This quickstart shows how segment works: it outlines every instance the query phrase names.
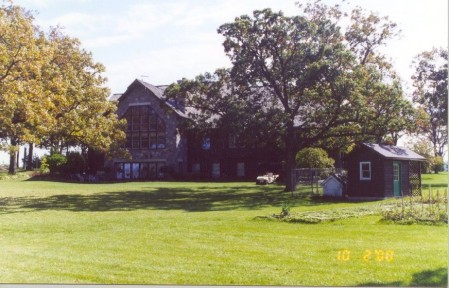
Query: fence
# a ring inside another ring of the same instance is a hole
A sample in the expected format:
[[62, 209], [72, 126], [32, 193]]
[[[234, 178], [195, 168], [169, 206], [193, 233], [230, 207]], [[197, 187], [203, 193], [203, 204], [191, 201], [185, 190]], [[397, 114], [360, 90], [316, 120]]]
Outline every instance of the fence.
[[328, 178], [332, 174], [336, 174], [345, 179], [347, 175], [347, 171], [341, 168], [299, 168], [292, 171], [295, 187], [302, 186], [310, 186], [312, 193], [318, 193], [320, 188], [320, 183]]

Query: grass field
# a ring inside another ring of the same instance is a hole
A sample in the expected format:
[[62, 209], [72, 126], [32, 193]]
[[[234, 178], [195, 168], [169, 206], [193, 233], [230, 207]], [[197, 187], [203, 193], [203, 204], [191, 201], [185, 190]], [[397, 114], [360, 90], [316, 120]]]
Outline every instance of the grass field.
[[[292, 212], [321, 211], [377, 206], [383, 201], [353, 203], [328, 201], [303, 193], [294, 195], [283, 193], [281, 186], [257, 186], [252, 183], [182, 183], [148, 182], [105, 184], [83, 184], [34, 181], [17, 177], [0, 180], [0, 283], [70, 283], [111, 284], [175, 284], [339, 286], [447, 286], [448, 253], [447, 248], [447, 225], [436, 226], [387, 224], [379, 221], [381, 215], [370, 215], [317, 224], [303, 224], [261, 220], [261, 217], [280, 213], [282, 206], [288, 203]], [[432, 177], [425, 181], [447, 186], [447, 174], [439, 180]]]

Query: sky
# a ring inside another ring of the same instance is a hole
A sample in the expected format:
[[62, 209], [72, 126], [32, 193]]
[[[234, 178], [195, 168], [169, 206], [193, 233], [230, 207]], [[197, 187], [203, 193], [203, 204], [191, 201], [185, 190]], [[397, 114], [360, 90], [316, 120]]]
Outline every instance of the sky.
[[[46, 32], [50, 26], [62, 26], [67, 34], [80, 39], [84, 49], [93, 52], [93, 58], [106, 66], [107, 86], [111, 89], [111, 93], [121, 93], [137, 78], [156, 85], [169, 84], [183, 78], [191, 78], [206, 72], [212, 72], [219, 68], [230, 66], [230, 62], [224, 52], [222, 44], [224, 38], [216, 32], [221, 24], [232, 22], [235, 18], [244, 14], [250, 14], [255, 10], [269, 8], [275, 11], [282, 10], [288, 17], [299, 13], [299, 9], [295, 0], [130, 0], [123, 1], [109, 0], [14, 0], [15, 3], [35, 12], [36, 23]], [[383, 52], [389, 56], [403, 79], [408, 81], [413, 72], [409, 67], [413, 59], [418, 53], [437, 47], [448, 47], [448, 0], [350, 0], [341, 5], [349, 10], [353, 7], [360, 6], [366, 10], [375, 12], [382, 16], [388, 16], [402, 31], [401, 38], [390, 42]], [[322, 0], [328, 4], [340, 4], [344, 2], [333, 0]]]
[[[232, 22], [237, 17], [245, 14], [251, 15], [254, 10], [269, 8], [275, 11], [283, 11], [285, 15], [292, 16], [299, 13], [298, 0], [124, 0], [13, 0], [14, 3], [34, 12], [36, 24], [46, 31], [51, 27], [59, 26], [64, 27], [65, 33], [80, 40], [84, 49], [93, 53], [94, 60], [106, 66], [107, 85], [112, 93], [124, 93], [127, 87], [137, 78], [155, 85], [169, 84], [183, 78], [193, 78], [197, 75], [224, 67], [230, 67], [230, 62], [224, 52], [222, 44], [224, 38], [216, 32], [221, 24]], [[414, 57], [418, 54], [436, 47], [448, 47], [448, 0], [351, 0], [343, 2], [335, 0], [321, 0], [329, 5], [340, 4], [348, 12], [357, 5], [380, 16], [388, 16], [402, 30], [400, 38], [390, 41], [383, 51], [390, 59], [403, 81], [403, 87], [409, 94], [412, 88], [410, 78], [414, 72], [410, 66]], [[0, 155], [0, 164], [6, 161], [4, 156]]]

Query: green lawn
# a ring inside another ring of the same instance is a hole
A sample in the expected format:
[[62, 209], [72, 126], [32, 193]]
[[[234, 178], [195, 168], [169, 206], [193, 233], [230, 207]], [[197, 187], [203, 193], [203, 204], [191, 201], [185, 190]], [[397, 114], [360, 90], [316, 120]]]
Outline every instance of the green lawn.
[[182, 183], [148, 182], [108, 184], [76, 184], [28, 180], [20, 178], [0, 180], [0, 283], [169, 284], [261, 285], [338, 286], [447, 286], [447, 226], [399, 225], [382, 223], [378, 214], [318, 224], [303, 224], [261, 220], [260, 216], [279, 214], [283, 205], [288, 202], [293, 213], [374, 206], [382, 202], [355, 203], [345, 202], [335, 203], [301, 193], [292, 197], [290, 193], [283, 193], [281, 186], [257, 186], [252, 183]]

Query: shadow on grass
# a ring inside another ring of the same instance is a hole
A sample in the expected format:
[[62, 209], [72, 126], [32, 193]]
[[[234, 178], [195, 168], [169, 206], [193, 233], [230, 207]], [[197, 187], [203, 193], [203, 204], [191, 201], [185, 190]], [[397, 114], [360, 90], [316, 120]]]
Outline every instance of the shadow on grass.
[[390, 287], [405, 286], [415, 286], [438, 287], [447, 287], [448, 281], [448, 268], [440, 268], [433, 270], [425, 270], [421, 272], [413, 274], [413, 278], [410, 283], [406, 283], [398, 281], [383, 283], [382, 284], [371, 282], [363, 283], [357, 286], [386, 286]]
[[35, 197], [14, 197], [0, 198], [0, 214], [33, 211], [50, 210], [77, 211], [90, 211], [94, 212], [109, 211], [126, 211], [142, 209], [182, 210], [190, 212], [211, 211], [220, 211], [244, 209], [248, 210], [259, 209], [270, 206], [281, 207], [283, 203], [288, 202], [296, 205], [313, 205], [310, 201], [310, 197], [306, 194], [293, 197], [288, 193], [281, 192], [281, 188], [275, 186], [256, 188], [249, 186], [229, 186], [224, 185], [215, 187], [175, 188], [147, 188], [142, 191], [128, 191], [84, 194], [67, 194], [55, 195], [43, 198]]

